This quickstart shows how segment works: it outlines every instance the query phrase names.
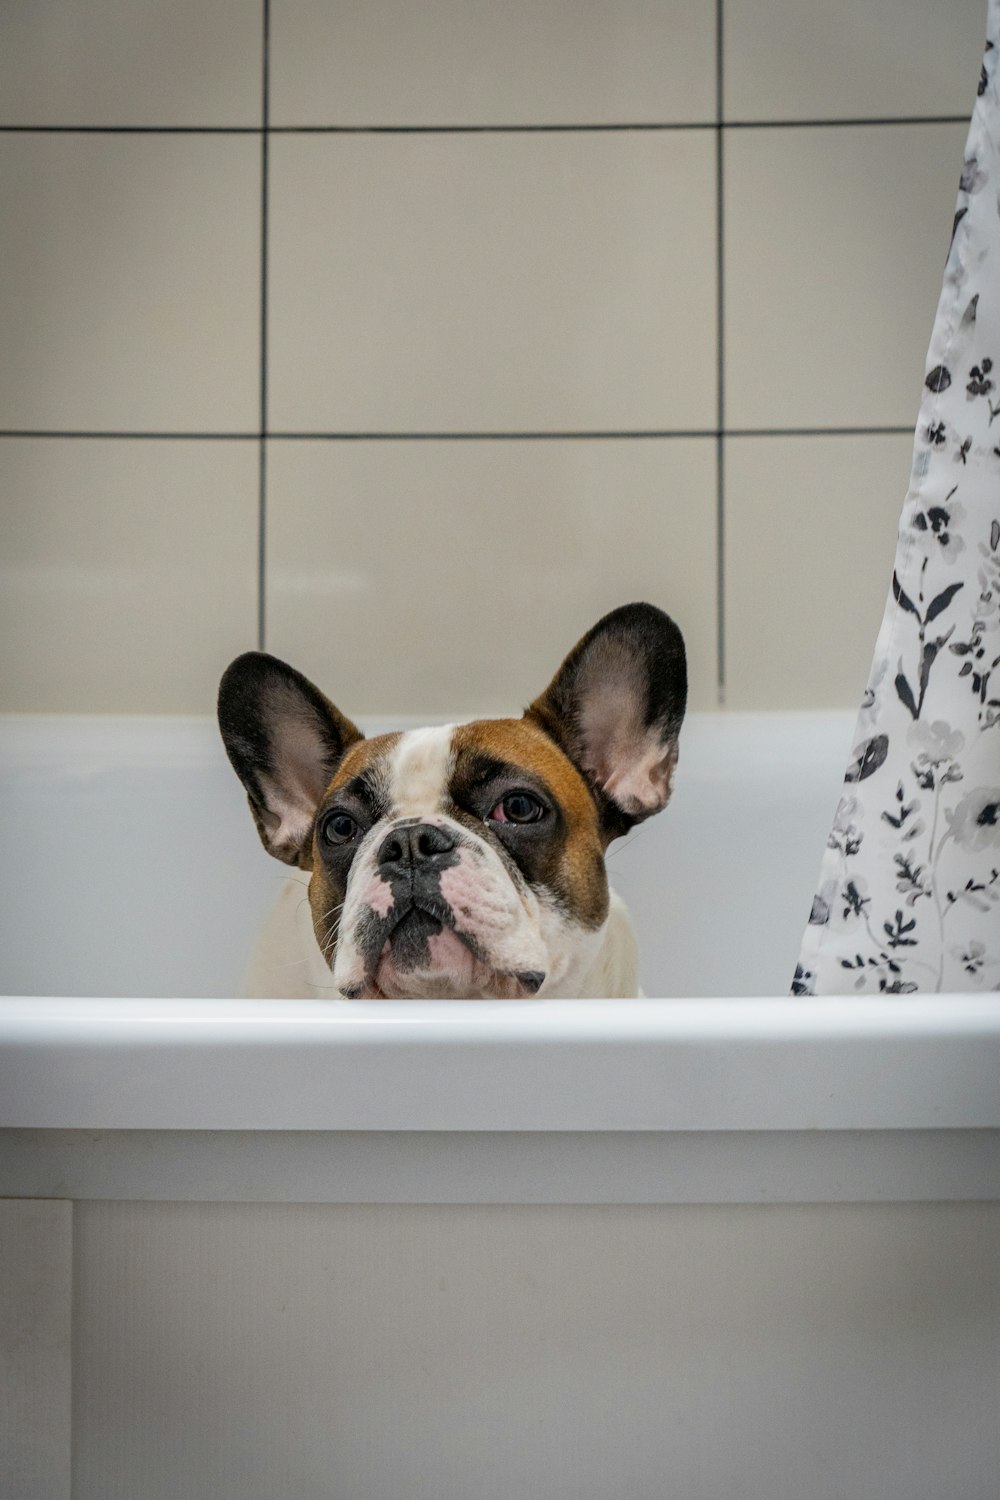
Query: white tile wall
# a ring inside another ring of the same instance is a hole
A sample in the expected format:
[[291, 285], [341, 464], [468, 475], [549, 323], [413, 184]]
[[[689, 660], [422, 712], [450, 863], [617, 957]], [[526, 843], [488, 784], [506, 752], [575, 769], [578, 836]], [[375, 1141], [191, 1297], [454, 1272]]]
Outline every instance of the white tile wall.
[[0, 124], [31, 126], [257, 126], [260, 122], [262, 36], [260, 0], [90, 0], [3, 0], [0, 57]]
[[966, 130], [965, 124], [736, 130], [726, 140], [726, 409], [728, 425], [736, 428], [913, 427], [920, 398], [926, 351], [949, 243]]
[[0, 423], [5, 429], [151, 431], [254, 431], [258, 420], [260, 151], [251, 137], [143, 134], [7, 133], [0, 135], [0, 319]]
[[366, 0], [362, 5], [321, 0], [271, 0], [272, 114], [275, 125], [399, 125], [404, 126], [712, 121], [715, 117], [715, 8], [701, 0], [601, 0], [583, 5], [573, 0], [443, 0]]
[[715, 444], [711, 439], [611, 441], [272, 443], [269, 459], [269, 642], [274, 651], [314, 678], [349, 716], [376, 715], [388, 704], [404, 714], [518, 713], [545, 687], [565, 653], [600, 615], [632, 596], [666, 601], [691, 644], [691, 706], [706, 708], [714, 703], [715, 549]]
[[839, 0], [835, 5], [792, 0], [724, 0], [725, 77], [725, 119], [730, 120], [819, 119], [925, 117], [931, 115], [968, 116], [971, 84], [977, 75], [982, 53], [985, 5], [958, 0], [895, 0], [873, 4], [871, 0]]
[[210, 708], [222, 669], [253, 639], [256, 621], [256, 453], [254, 443], [150, 440], [50, 439], [7, 439], [0, 443], [0, 489], [4, 513], [0, 568], [0, 700], [23, 711], [114, 712], [124, 704], [136, 712], [204, 712]]
[[711, 132], [553, 133], [279, 137], [272, 146], [270, 283], [269, 422], [276, 431], [488, 431], [711, 428], [715, 399], [715, 266], [705, 255], [714, 225], [713, 144]]
[[[0, 680], [0, 709], [211, 710], [220, 656], [264, 641], [345, 688], [365, 713], [461, 711], [522, 698], [596, 612], [630, 598], [649, 596], [682, 619], [690, 649], [695, 703], [712, 705], [724, 660], [730, 704], [852, 704], [860, 694], [889, 569], [855, 524], [827, 527], [824, 516], [876, 516], [886, 537], [906, 486], [909, 445], [978, 71], [984, 16], [980, 0], [817, 3], [727, 1], [720, 54], [715, 0], [433, 1], [265, 0], [10, 0], [0, 48], [0, 489], [7, 622], [19, 652]], [[824, 585], [796, 596], [815, 614], [815, 650], [792, 648], [809, 634], [790, 614], [781, 649], [756, 655], [746, 619], [778, 629], [787, 585], [818, 567]], [[828, 429], [875, 429], [887, 438], [822, 436]], [[413, 441], [358, 442], [358, 433], [410, 434]], [[349, 644], [351, 630], [376, 644], [368, 660]], [[438, 666], [442, 631], [454, 654], [447, 673]]]
[[734, 709], [805, 709], [838, 707], [861, 699], [891, 579], [898, 521], [909, 477], [912, 444], [908, 434], [858, 437], [730, 438], [726, 444], [726, 632], [727, 704]]

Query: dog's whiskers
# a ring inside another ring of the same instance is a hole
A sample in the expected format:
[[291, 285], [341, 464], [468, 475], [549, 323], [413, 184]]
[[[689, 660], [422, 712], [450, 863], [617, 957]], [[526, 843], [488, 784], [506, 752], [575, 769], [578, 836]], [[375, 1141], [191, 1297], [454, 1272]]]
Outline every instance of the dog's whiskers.
[[[320, 946], [325, 952], [333, 946], [339, 936], [340, 918], [345, 903], [341, 902], [328, 910], [319, 920], [322, 924], [328, 921], [329, 925], [325, 927], [320, 942]], [[333, 917], [333, 922], [328, 920]]]

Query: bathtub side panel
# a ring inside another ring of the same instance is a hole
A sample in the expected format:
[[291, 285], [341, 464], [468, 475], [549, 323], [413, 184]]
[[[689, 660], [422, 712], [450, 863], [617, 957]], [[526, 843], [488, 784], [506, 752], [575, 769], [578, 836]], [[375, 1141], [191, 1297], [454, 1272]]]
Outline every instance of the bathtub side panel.
[[833, 1500], [876, 1493], [883, 1500], [995, 1500], [1000, 1447], [995, 1394], [1000, 1385], [1000, 1205], [955, 1204], [711, 1206], [321, 1205], [102, 1202], [77, 1205], [74, 1497], [78, 1500], [273, 1500], [349, 1496], [353, 1500], [601, 1500], [671, 1494], [691, 1500]]

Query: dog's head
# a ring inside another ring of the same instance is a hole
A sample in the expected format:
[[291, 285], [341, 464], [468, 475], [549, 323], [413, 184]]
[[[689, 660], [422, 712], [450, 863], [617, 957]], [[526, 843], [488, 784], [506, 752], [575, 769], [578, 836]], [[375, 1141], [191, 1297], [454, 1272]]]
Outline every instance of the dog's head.
[[504, 997], [571, 991], [598, 953], [610, 903], [603, 854], [611, 841], [667, 805], [686, 700], [686, 654], [679, 629], [664, 613], [647, 604], [632, 604], [605, 616], [570, 652], [545, 692], [517, 719], [485, 720], [367, 738], [302, 675], [270, 655], [248, 652], [227, 668], [219, 692], [219, 721], [227, 753], [245, 788], [261, 840], [274, 857], [311, 872], [309, 896], [316, 936], [340, 993], [351, 998]]

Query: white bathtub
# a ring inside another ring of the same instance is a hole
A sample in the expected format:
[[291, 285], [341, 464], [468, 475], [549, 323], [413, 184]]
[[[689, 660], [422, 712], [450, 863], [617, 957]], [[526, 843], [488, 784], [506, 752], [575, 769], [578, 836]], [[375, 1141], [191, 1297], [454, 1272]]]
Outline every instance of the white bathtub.
[[[12, 717], [0, 718], [0, 830], [7, 867], [16, 875], [0, 912], [0, 993], [188, 997], [237, 995], [253, 932], [286, 872], [261, 850], [239, 785], [225, 759], [214, 723], [199, 719]], [[650, 996], [787, 995], [850, 743], [852, 715], [693, 715], [684, 727], [675, 796], [666, 813], [648, 822], [610, 852], [611, 878], [631, 908], [639, 933], [643, 986]]]
[[8, 878], [0, 925], [0, 1141], [0, 1495], [43, 1500], [327, 1500], [618, 1500], [844, 1500], [996, 1500], [1000, 1451], [1000, 1008], [995, 997], [792, 1000], [785, 997], [851, 733], [851, 716], [729, 716], [688, 723], [674, 805], [612, 855], [613, 877], [637, 919], [645, 990], [648, 1002], [367, 1005], [233, 1001], [252, 932], [284, 873], [264, 855], [210, 724], [199, 721], [0, 721], [0, 829]]

